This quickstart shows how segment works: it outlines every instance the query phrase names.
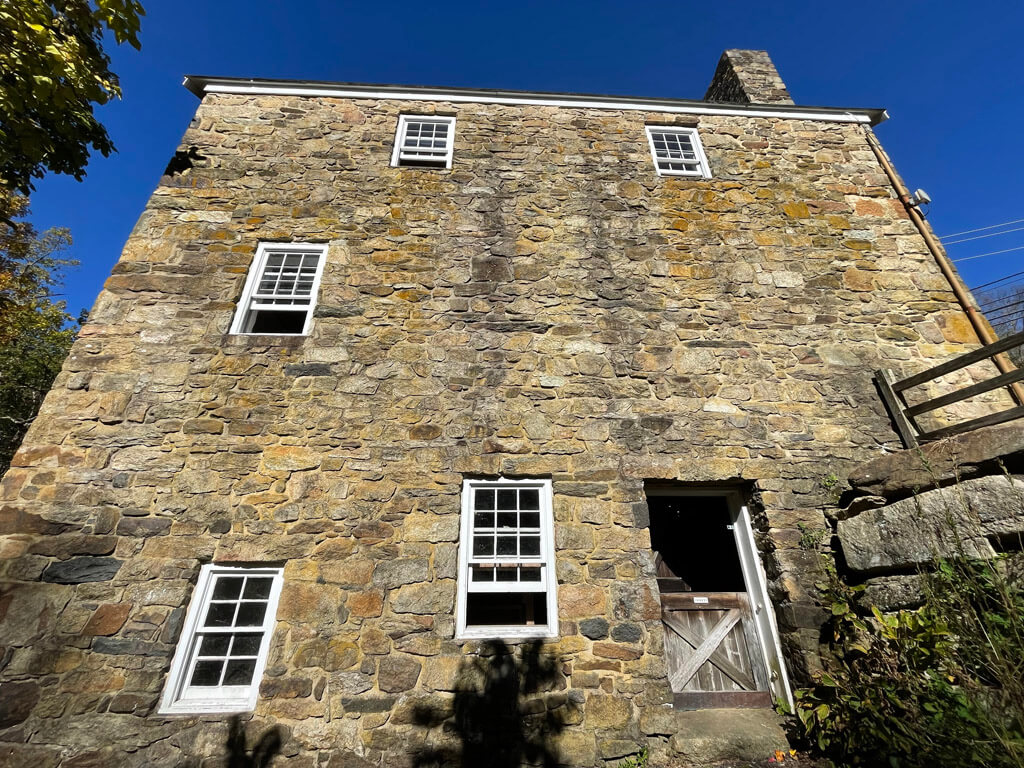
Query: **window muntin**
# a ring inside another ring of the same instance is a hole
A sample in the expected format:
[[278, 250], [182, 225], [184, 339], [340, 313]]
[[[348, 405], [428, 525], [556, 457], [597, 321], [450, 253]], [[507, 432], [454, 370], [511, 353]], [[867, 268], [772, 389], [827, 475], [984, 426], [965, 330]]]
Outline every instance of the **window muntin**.
[[455, 117], [400, 115], [392, 159], [392, 166], [416, 166], [442, 168], [451, 168], [453, 153]]
[[230, 332], [238, 334], [304, 335], [308, 333], [326, 257], [327, 246], [322, 244], [275, 244], [261, 243], [254, 258]]
[[690, 128], [662, 127], [646, 126], [652, 157], [659, 175], [675, 175], [710, 178], [710, 170], [696, 129]]
[[161, 713], [251, 711], [255, 704], [274, 626], [277, 603], [283, 581], [281, 568], [258, 568], [205, 565], [202, 569], [170, 672], [161, 705]]
[[458, 637], [544, 637], [557, 635], [551, 493], [550, 480], [500, 480], [496, 481], [466, 481], [463, 489], [462, 534], [460, 542]]

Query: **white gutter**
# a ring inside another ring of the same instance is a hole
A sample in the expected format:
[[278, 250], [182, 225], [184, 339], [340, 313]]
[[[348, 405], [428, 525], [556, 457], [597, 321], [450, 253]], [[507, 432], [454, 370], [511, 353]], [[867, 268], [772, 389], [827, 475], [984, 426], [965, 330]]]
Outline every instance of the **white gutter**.
[[881, 109], [852, 109], [821, 107], [723, 104], [681, 100], [607, 96], [599, 96], [420, 87], [293, 82], [186, 76], [183, 85], [201, 98], [207, 94], [269, 95], [366, 99], [375, 99], [542, 106], [647, 111], [681, 114], [739, 116], [810, 120], [875, 125], [889, 118], [887, 112]]

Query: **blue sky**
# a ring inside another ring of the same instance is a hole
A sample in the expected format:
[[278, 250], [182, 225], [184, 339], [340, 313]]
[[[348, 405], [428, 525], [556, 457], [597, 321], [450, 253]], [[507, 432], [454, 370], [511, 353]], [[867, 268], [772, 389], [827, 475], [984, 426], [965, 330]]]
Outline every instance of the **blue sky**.
[[[84, 183], [52, 174], [38, 184], [32, 202], [36, 227], [68, 226], [75, 241], [71, 254], [83, 263], [67, 280], [69, 311], [90, 307], [190, 120], [198, 100], [180, 85], [184, 74], [223, 75], [701, 98], [722, 50], [729, 48], [767, 48], [798, 104], [888, 108], [892, 118], [876, 131], [910, 188], [924, 187], [934, 200], [928, 216], [940, 236], [1024, 218], [1024, 154], [1020, 135], [1024, 116], [1023, 3], [1013, 2], [756, 2], [546, 2], [478, 3], [233, 0], [143, 0], [147, 11], [141, 34], [142, 50], [111, 49], [115, 70], [121, 78], [125, 99], [98, 110], [119, 151], [110, 157], [94, 156]], [[1024, 249], [980, 258], [969, 257], [1024, 245], [1024, 231], [950, 245], [949, 252], [971, 287], [1024, 269]]]

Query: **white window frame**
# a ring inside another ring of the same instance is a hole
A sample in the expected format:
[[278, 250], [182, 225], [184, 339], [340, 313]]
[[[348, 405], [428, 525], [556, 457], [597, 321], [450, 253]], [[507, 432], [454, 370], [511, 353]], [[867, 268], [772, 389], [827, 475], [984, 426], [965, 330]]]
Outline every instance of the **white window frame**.
[[[451, 169], [453, 157], [456, 118], [452, 116], [404, 114], [399, 116], [391, 161], [391, 167], [431, 167]], [[444, 123], [448, 125], [448, 139], [445, 154], [432, 156], [405, 155], [405, 144], [409, 122], [431, 122]], [[431, 162], [437, 163], [437, 166], [423, 165]]]
[[[250, 712], [255, 708], [275, 626], [277, 609], [283, 582], [283, 567], [243, 567], [208, 564], [202, 566], [171, 665], [158, 713], [165, 714], [229, 713]], [[197, 686], [192, 690], [188, 684], [196, 661], [201, 625], [210, 604], [216, 577], [221, 575], [239, 576], [272, 577], [273, 582], [262, 627], [250, 629], [253, 635], [260, 631], [263, 635], [251, 683], [241, 686]]]
[[[456, 639], [508, 639], [549, 638], [558, 636], [557, 589], [553, 527], [553, 504], [551, 479], [510, 479], [500, 478], [496, 480], [482, 480], [468, 479], [463, 481], [458, 568], [458, 596], [456, 614]], [[536, 558], [504, 557], [477, 558], [472, 555], [473, 511], [473, 490], [488, 488], [535, 488], [539, 489], [540, 533], [541, 541], [540, 556]], [[543, 625], [507, 625], [467, 626], [467, 599], [470, 592], [545, 592], [547, 623]], [[520, 562], [525, 560], [535, 561], [542, 570], [540, 582], [500, 582], [470, 585], [470, 569], [475, 562]]]
[[[249, 270], [240, 300], [239, 300], [229, 333], [239, 335], [280, 336], [307, 336], [310, 332], [314, 310], [316, 306], [325, 263], [327, 259], [328, 245], [324, 243], [260, 242], [258, 246]], [[256, 292], [267, 264], [268, 257], [276, 253], [318, 254], [319, 258], [308, 305], [284, 305], [260, 304]], [[266, 333], [254, 332], [248, 329], [252, 327], [254, 310], [261, 310], [305, 312], [305, 319], [301, 333]]]
[[[711, 178], [710, 167], [696, 128], [681, 127], [666, 125], [645, 125], [651, 156], [658, 176], [681, 176], [693, 178]], [[687, 162], [697, 162], [698, 168], [694, 170], [682, 170], [662, 169], [661, 162], [674, 162], [667, 159], [659, 160], [654, 143], [654, 133], [667, 133], [684, 135], [688, 136], [694, 149], [696, 160]]]

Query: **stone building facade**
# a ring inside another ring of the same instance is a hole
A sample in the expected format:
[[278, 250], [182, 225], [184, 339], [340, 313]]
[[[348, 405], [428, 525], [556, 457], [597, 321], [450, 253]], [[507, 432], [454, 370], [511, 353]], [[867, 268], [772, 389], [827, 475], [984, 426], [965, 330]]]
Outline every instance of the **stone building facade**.
[[[554, 556], [548, 567], [557, 604], [547, 638], [506, 644], [545, 673], [538, 697], [515, 711], [548, 743], [516, 742], [525, 761], [546, 750], [574, 767], [611, 764], [647, 744], [660, 765], [696, 763], [701, 712], [673, 712], [658, 580], [648, 527], [650, 488], [736, 492], [749, 511], [789, 680], [797, 683], [816, 667], [821, 614], [814, 595], [817, 556], [800, 545], [806, 531], [823, 527], [828, 478], [900, 444], [870, 377], [876, 367], [915, 371], [973, 347], [978, 339], [869, 144], [881, 111], [796, 107], [765, 53], [726, 52], [705, 102], [191, 78], [201, 101], [169, 174], [162, 177], [3, 484], [0, 512], [0, 760], [49, 767], [192, 765], [223, 752], [227, 714], [167, 712], [166, 685], [204, 566], [268, 568], [281, 575], [258, 695], [245, 723], [250, 741], [272, 729], [282, 738], [280, 762], [296, 766], [422, 765], [479, 747], [458, 707], [486, 707], [489, 688], [467, 699], [466, 672], [505, 658], [486, 638], [460, 639], [457, 628], [466, 482], [529, 481], [549, 490]], [[317, 244], [323, 260], [307, 334], [230, 333], [255, 255], [268, 243]], [[402, 115], [454, 117], [451, 168], [392, 165], [397, 123]], [[696, 129], [709, 177], [657, 174], [646, 127]]]

